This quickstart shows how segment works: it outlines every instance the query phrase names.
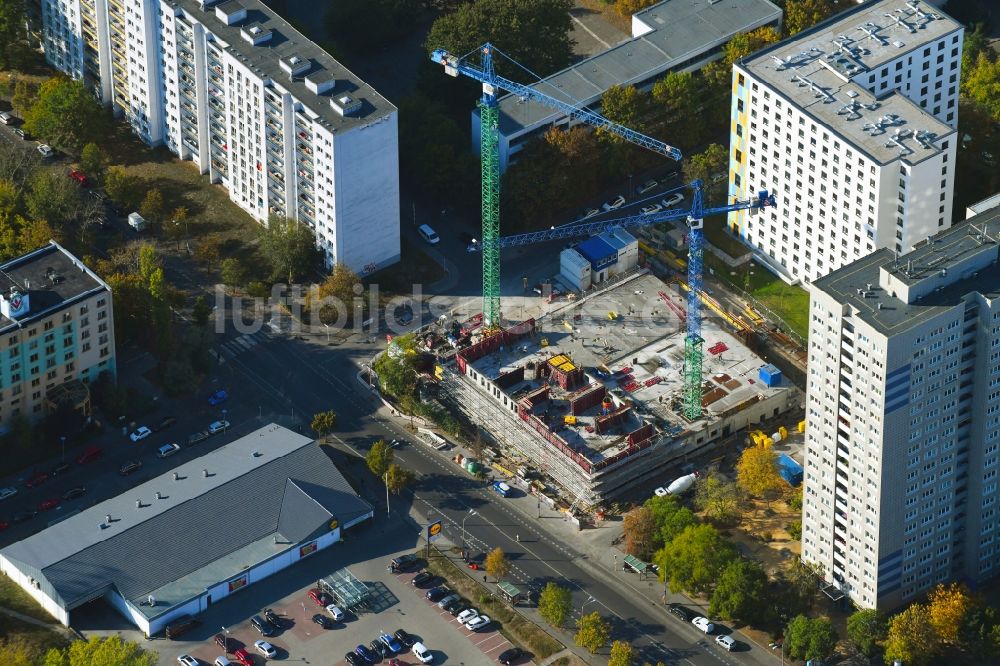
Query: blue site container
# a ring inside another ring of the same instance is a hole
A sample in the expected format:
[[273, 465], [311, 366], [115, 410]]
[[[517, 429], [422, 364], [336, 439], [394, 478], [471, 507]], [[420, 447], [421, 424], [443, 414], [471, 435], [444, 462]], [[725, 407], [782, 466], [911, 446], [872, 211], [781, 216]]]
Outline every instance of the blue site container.
[[778, 456], [777, 463], [780, 476], [788, 482], [790, 486], [795, 487], [801, 484], [803, 477], [803, 467], [786, 454], [783, 453]]
[[782, 371], [772, 364], [766, 364], [760, 368], [759, 375], [760, 380], [768, 387], [773, 387], [781, 385], [782, 379]]

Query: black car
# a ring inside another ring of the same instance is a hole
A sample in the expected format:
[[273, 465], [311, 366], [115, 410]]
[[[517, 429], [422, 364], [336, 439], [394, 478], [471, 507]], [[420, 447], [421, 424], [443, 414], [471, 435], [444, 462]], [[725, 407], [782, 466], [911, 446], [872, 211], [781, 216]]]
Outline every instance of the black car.
[[378, 639], [371, 641], [369, 645], [370, 649], [375, 653], [379, 655], [383, 658], [391, 656], [393, 654], [387, 645]]
[[204, 441], [208, 439], [211, 435], [207, 430], [203, 430], [195, 433], [189, 436], [188, 440], [188, 444], [191, 445], [197, 444]]
[[270, 609], [265, 609], [263, 612], [263, 616], [266, 621], [271, 625], [273, 629], [278, 630], [282, 628], [281, 622], [278, 616]]
[[176, 422], [176, 418], [172, 416], [167, 416], [162, 419], [152, 428], [154, 432], [161, 431], [175, 424]]
[[668, 608], [668, 612], [684, 622], [689, 622], [697, 616], [694, 612], [679, 604], [675, 603], [671, 603]]
[[219, 633], [214, 635], [214, 641], [217, 645], [228, 653], [235, 649], [233, 639], [229, 639], [226, 635]]
[[24, 522], [33, 518], [37, 515], [38, 512], [34, 510], [26, 510], [15, 513], [12, 518], [14, 523], [19, 523]]
[[62, 500], [70, 500], [75, 499], [84, 495], [86, 491], [86, 488], [82, 486], [76, 487], [66, 491], [62, 496]]
[[459, 611], [454, 610], [466, 605], [464, 601], [460, 599], [456, 599], [446, 604], [442, 609], [456, 616]]
[[447, 587], [435, 587], [428, 591], [425, 596], [429, 600], [436, 603], [450, 592]]
[[390, 563], [390, 571], [409, 571], [416, 567], [418, 563], [418, 559], [416, 555], [411, 553], [394, 558]]
[[431, 582], [435, 577], [433, 574], [427, 571], [422, 571], [415, 576], [411, 581], [412, 585], [418, 587], [422, 587], [427, 584]]
[[498, 657], [498, 662], [505, 666], [509, 666], [522, 657], [524, 653], [522, 649], [515, 647], [502, 652]]
[[400, 643], [404, 648], [408, 648], [412, 647], [413, 643], [415, 642], [414, 638], [410, 635], [403, 629], [397, 629], [393, 635]]
[[263, 636], [267, 637], [273, 634], [273, 629], [270, 623], [266, 621], [258, 615], [253, 615], [250, 620], [253, 627]]
[[312, 621], [316, 624], [320, 626], [324, 629], [328, 629], [333, 627], [333, 623], [329, 618], [324, 615], [317, 613], [312, 616]]
[[347, 652], [344, 657], [350, 666], [364, 666], [365, 662], [356, 654], [353, 652]]
[[71, 469], [70, 463], [62, 462], [53, 467], [53, 468], [49, 473], [50, 476], [56, 476], [65, 472]]
[[133, 460], [134, 461], [129, 461], [123, 464], [119, 470], [121, 475], [126, 476], [142, 468], [143, 465], [141, 461]]

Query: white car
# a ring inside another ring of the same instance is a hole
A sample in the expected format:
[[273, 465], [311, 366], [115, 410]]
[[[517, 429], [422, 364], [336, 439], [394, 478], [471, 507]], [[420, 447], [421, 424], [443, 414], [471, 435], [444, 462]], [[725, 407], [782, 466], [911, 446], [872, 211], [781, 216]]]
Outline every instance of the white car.
[[472, 608], [464, 610], [457, 616], [458, 623], [464, 624], [479, 615], [478, 610]]
[[646, 181], [640, 185], [637, 191], [640, 194], [644, 194], [656, 188], [659, 184], [657, 180], [652, 179], [647, 181]]
[[221, 421], [216, 421], [210, 424], [208, 428], [209, 433], [216, 434], [224, 431], [230, 427], [230, 423], [225, 420], [219, 420]]
[[49, 145], [45, 144], [39, 144], [37, 149], [43, 158], [49, 158], [54, 155], [54, 151]]
[[600, 212], [597, 208], [588, 208], [581, 211], [580, 216], [576, 219], [580, 220], [584, 220], [599, 214]]
[[277, 650], [273, 645], [266, 641], [262, 640], [259, 640], [254, 643], [255, 650], [267, 658], [273, 658], [277, 656]]
[[659, 497], [664, 497], [670, 494], [665, 487], [658, 487], [654, 490], [654, 494]]
[[712, 634], [715, 628], [713, 623], [712, 623], [706, 618], [702, 616], [698, 616], [691, 620], [692, 624], [698, 628], [698, 629], [707, 634]]
[[161, 458], [165, 458], [170, 456], [174, 454], [180, 450], [180, 446], [175, 443], [170, 443], [162, 446], [158, 449], [157, 453], [157, 457]]
[[466, 628], [471, 631], [477, 631], [489, 625], [491, 621], [489, 617], [485, 615], [480, 615], [464, 623]]
[[153, 433], [147, 426], [141, 426], [134, 431], [129, 436], [132, 442], [137, 442], [147, 437]]
[[662, 211], [662, 205], [658, 204], [653, 204], [642, 207], [639, 214], [646, 215]]
[[177, 657], [177, 662], [183, 666], [199, 666], [200, 663], [198, 659], [187, 654], [183, 654]]
[[626, 201], [625, 197], [623, 195], [619, 195], [612, 200], [608, 202], [604, 203], [602, 207], [604, 211], [616, 210], [624, 205]]
[[732, 637], [728, 635], [720, 635], [716, 637], [715, 642], [722, 647], [728, 651], [732, 651], [735, 649], [736, 643]]
[[677, 192], [667, 198], [665, 198], [660, 202], [665, 208], [669, 208], [678, 204], [684, 200], [685, 198], [684, 194], [680, 192]]
[[712, 175], [710, 179], [712, 183], [718, 183], [727, 180], [728, 174], [726, 173], [719, 173]]
[[433, 662], [433, 655], [422, 642], [417, 642], [412, 646], [411, 651], [421, 663], [428, 664]]
[[343, 611], [333, 604], [325, 606], [325, 610], [330, 614], [333, 619], [338, 622], [343, 621], [345, 616]]
[[0, 490], [0, 500], [5, 500], [17, 494], [17, 489], [13, 487], [5, 487]]

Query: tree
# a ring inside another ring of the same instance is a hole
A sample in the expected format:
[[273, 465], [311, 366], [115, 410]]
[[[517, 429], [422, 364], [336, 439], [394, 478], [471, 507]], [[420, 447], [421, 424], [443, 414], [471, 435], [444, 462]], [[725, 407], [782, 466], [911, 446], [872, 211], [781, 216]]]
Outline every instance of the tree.
[[95, 143], [90, 142], [83, 146], [80, 156], [80, 164], [81, 168], [89, 177], [97, 182], [102, 182], [109, 159], [107, 153], [102, 147]]
[[777, 30], [771, 26], [764, 26], [736, 35], [725, 45], [723, 61], [727, 69], [738, 60], [779, 41], [781, 37]]
[[798, 659], [826, 661], [833, 654], [838, 638], [836, 631], [830, 621], [825, 618], [817, 618], [811, 619], [803, 615], [796, 615], [786, 628], [785, 641], [788, 652], [792, 657]]
[[555, 628], [562, 628], [572, 609], [571, 591], [550, 580], [540, 594], [537, 607], [540, 615], [551, 626]]
[[6, 69], [19, 62], [19, 51], [25, 43], [26, 36], [25, 31], [26, 20], [23, 0], [4, 0], [0, 5], [0, 68]]
[[960, 634], [960, 641], [966, 651], [976, 658], [983, 658], [1000, 652], [1000, 612], [995, 607], [977, 604], [966, 614]]
[[727, 620], [737, 620], [747, 623], [752, 621], [758, 625], [767, 618], [768, 610], [766, 606], [768, 581], [766, 573], [758, 562], [741, 558], [731, 561], [723, 570], [710, 600], [709, 613]]
[[14, 93], [11, 101], [12, 107], [16, 114], [23, 118], [27, 115], [30, 110], [38, 100], [40, 84], [30, 80], [18, 79], [14, 84]]
[[576, 644], [583, 647], [593, 654], [606, 644], [610, 638], [610, 624], [601, 618], [598, 612], [595, 611], [580, 618], [577, 627], [578, 630], [574, 637]]
[[973, 30], [966, 29], [963, 40], [963, 45], [961, 67], [961, 91], [967, 95], [966, 84], [969, 74], [973, 69], [980, 53], [983, 52], [989, 52], [989, 38], [986, 33], [984, 24], [977, 24]]
[[870, 657], [874, 655], [877, 643], [885, 639], [888, 623], [884, 615], [876, 609], [863, 609], [855, 612], [848, 617], [846, 628], [847, 636], [862, 653]]
[[415, 479], [415, 473], [409, 469], [404, 469], [393, 463], [388, 468], [386, 474], [386, 481], [388, 489], [397, 496], [403, 489], [412, 484]]
[[729, 523], [738, 517], [741, 509], [742, 493], [735, 483], [715, 473], [711, 473], [696, 483], [694, 504], [709, 517], [720, 523]]
[[100, 103], [81, 82], [58, 76], [45, 81], [40, 87], [38, 100], [25, 115], [24, 128], [29, 132], [45, 139], [50, 143], [74, 153], [79, 151], [85, 144], [99, 141], [106, 136], [108, 127], [107, 117]]
[[829, 0], [785, 0], [784, 7], [784, 26], [788, 36], [794, 35], [828, 18], [833, 12], [833, 6]]
[[776, 491], [783, 487], [784, 482], [779, 473], [777, 462], [777, 454], [773, 449], [756, 446], [751, 446], [744, 450], [736, 464], [737, 482], [741, 488], [751, 495], [770, 500], [770, 496]]
[[203, 236], [199, 239], [193, 253], [194, 259], [204, 267], [207, 273], [211, 272], [212, 268], [219, 264], [222, 251], [223, 239], [219, 233], [211, 233]]
[[653, 85], [651, 92], [653, 103], [659, 109], [659, 113], [665, 117], [665, 131], [667, 136], [675, 137], [674, 142], [687, 146], [699, 144], [705, 131], [705, 119], [700, 116], [699, 107], [704, 98], [703, 82], [692, 73], [672, 71]]
[[105, 178], [105, 189], [109, 197], [125, 210], [135, 210], [138, 206], [142, 196], [143, 185], [141, 179], [126, 172], [124, 168], [117, 166], [112, 166], [107, 171]]
[[204, 296], [199, 295], [194, 302], [192, 309], [192, 317], [197, 326], [201, 327], [205, 327], [208, 323], [211, 311], [204, 297]]
[[626, 552], [643, 560], [648, 560], [656, 548], [656, 538], [657, 526], [653, 519], [653, 513], [648, 507], [639, 506], [625, 514], [623, 521], [623, 527], [625, 539], [625, 548]]
[[337, 44], [352, 52], [365, 53], [377, 52], [406, 36], [417, 24], [414, 20], [420, 9], [418, 0], [333, 0], [330, 4], [324, 21], [327, 31], [333, 38]]
[[162, 223], [166, 210], [162, 192], [157, 188], [151, 188], [147, 192], [140, 206], [140, 213], [149, 223]]
[[635, 656], [632, 646], [628, 643], [624, 641], [614, 641], [611, 646], [609, 661], [607, 666], [633, 666]]
[[394, 453], [389, 444], [384, 440], [380, 439], [373, 443], [366, 457], [366, 462], [368, 467], [373, 474], [381, 480], [393, 461]]
[[319, 255], [316, 247], [315, 236], [309, 227], [293, 219], [271, 216], [267, 225], [260, 228], [260, 251], [264, 258], [271, 265], [274, 277], [287, 277], [287, 284], [292, 284], [297, 276], [303, 275], [315, 267]]
[[[544, 77], [569, 65], [571, 61], [573, 41], [570, 36], [572, 25], [570, 11], [573, 6], [572, 0], [476, 0], [458, 7], [456, 11], [440, 16], [432, 25], [424, 46], [429, 54], [436, 48], [443, 48], [453, 54], [460, 55], [473, 51], [486, 42], [501, 39], [503, 51], [530, 71]], [[524, 73], [498, 56], [496, 63], [498, 72], [515, 75]]]
[[886, 664], [892, 664], [894, 660], [901, 660], [907, 666], [924, 666], [936, 655], [940, 648], [940, 641], [933, 624], [928, 606], [916, 602], [893, 617], [890, 622], [884, 646]]
[[322, 437], [327, 435], [333, 431], [336, 426], [337, 418], [336, 413], [331, 410], [320, 412], [315, 414], [311, 423], [311, 428], [318, 436]]
[[220, 268], [220, 274], [223, 284], [234, 290], [246, 284], [248, 277], [248, 272], [246, 268], [238, 258], [231, 257], [222, 261]]
[[659, 568], [660, 581], [667, 580], [672, 591], [699, 594], [710, 593], [723, 570], [737, 556], [732, 547], [712, 525], [702, 524], [687, 527], [669, 543], [656, 553], [654, 560]]
[[393, 339], [386, 352], [379, 355], [373, 364], [373, 368], [378, 377], [381, 389], [397, 399], [412, 395], [416, 388], [417, 374], [413, 362], [417, 358], [415, 337], [410, 333]]
[[698, 524], [698, 519], [690, 509], [681, 505], [678, 497], [673, 495], [663, 497], [655, 496], [647, 500], [644, 505], [651, 513], [657, 530], [654, 540], [654, 551], [666, 544], [670, 542], [687, 527]]
[[42, 169], [35, 174], [25, 195], [25, 207], [32, 218], [46, 220], [52, 224], [60, 227], [76, 217], [81, 198], [79, 185], [57, 169]]
[[311, 288], [307, 293], [305, 299], [305, 308], [314, 323], [331, 324], [340, 320], [344, 322], [350, 321], [353, 313], [353, 299], [358, 295], [354, 289], [361, 286], [359, 277], [345, 264], [338, 262], [333, 267], [330, 273], [322, 283]]
[[928, 595], [928, 608], [931, 623], [941, 641], [948, 644], [958, 644], [960, 633], [966, 617], [974, 603], [968, 591], [964, 586], [957, 583], [952, 583], [947, 586], [940, 584]]
[[982, 51], [978, 55], [963, 85], [963, 92], [995, 120], [1000, 122], [1000, 58], [994, 60], [987, 51]]
[[697, 179], [703, 181], [705, 190], [716, 188], [712, 183], [712, 176], [719, 174], [724, 174], [728, 172], [728, 150], [721, 145], [713, 143], [708, 146], [704, 152], [693, 155], [684, 161], [682, 168], [683, 177], [687, 183]]
[[68, 648], [60, 649], [50, 649], [45, 658], [45, 666], [156, 666], [159, 656], [154, 652], [148, 652], [135, 643], [124, 640], [119, 636], [101, 637], [95, 636], [86, 641], [82, 640], [73, 641]]
[[[637, 131], [644, 131], [643, 126], [645, 116], [648, 111], [649, 100], [647, 95], [631, 85], [624, 85], [615, 84], [610, 87], [602, 94], [601, 103], [601, 113], [607, 118], [624, 126]], [[607, 133], [608, 138], [613, 142], [622, 142], [625, 140], [614, 133]], [[604, 135], [604, 131], [599, 128], [597, 133]]]
[[501, 548], [497, 547], [490, 551], [487, 555], [484, 562], [486, 571], [489, 575], [499, 580], [505, 576], [509, 570], [509, 562], [504, 552]]

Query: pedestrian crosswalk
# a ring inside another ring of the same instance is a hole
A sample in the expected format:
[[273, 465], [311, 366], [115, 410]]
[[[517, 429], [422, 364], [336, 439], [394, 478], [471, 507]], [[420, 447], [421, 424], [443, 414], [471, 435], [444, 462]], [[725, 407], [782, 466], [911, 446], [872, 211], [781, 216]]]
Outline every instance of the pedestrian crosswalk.
[[211, 350], [212, 355], [218, 360], [231, 359], [251, 349], [268, 336], [264, 331], [258, 331], [251, 334], [243, 334], [238, 337], [227, 340]]

